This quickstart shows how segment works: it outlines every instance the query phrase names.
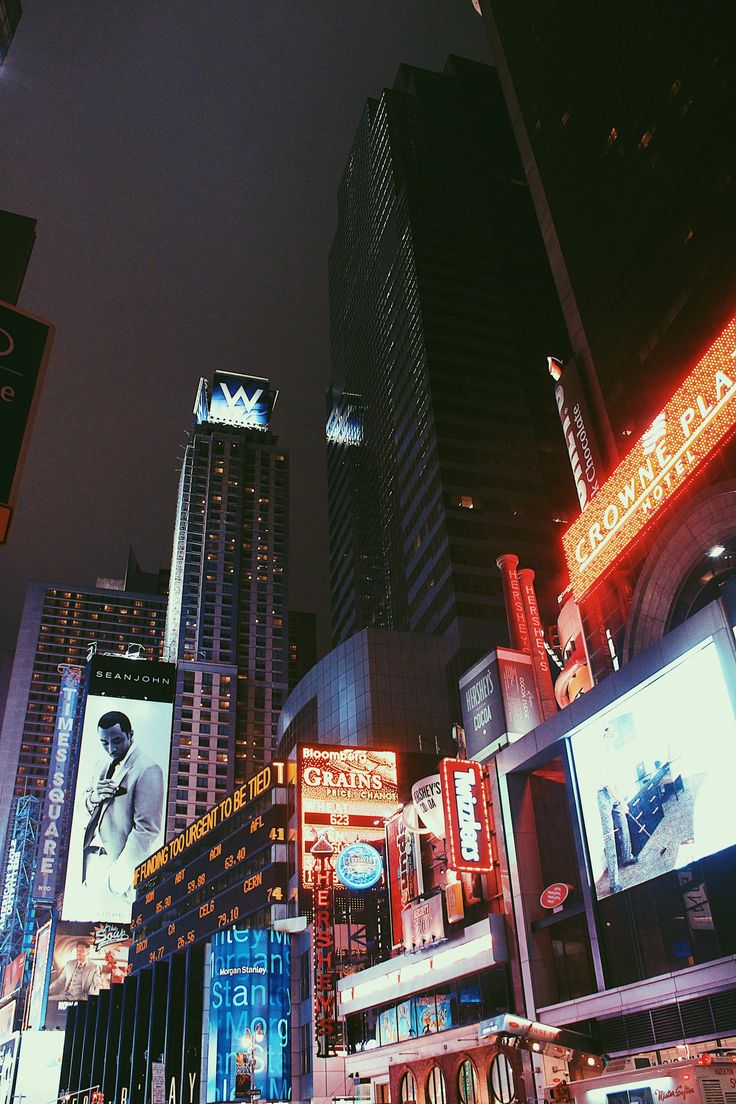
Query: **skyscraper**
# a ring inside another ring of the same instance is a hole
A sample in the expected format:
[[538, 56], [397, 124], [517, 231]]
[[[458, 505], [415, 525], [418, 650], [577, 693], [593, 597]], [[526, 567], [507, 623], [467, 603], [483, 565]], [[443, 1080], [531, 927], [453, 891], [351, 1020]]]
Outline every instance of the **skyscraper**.
[[734, 140], [736, 84], [732, 57], [727, 47], [736, 29], [734, 6], [721, 2], [705, 5], [638, 4], [624, 16], [610, 7], [586, 8], [584, 18], [575, 0], [561, 0], [551, 13], [541, 0], [480, 0], [485, 24], [564, 308], [571, 350], [586, 370], [592, 390], [598, 387], [618, 445], [625, 452], [629, 435], [641, 432], [695, 360], [734, 313], [736, 278], [732, 261], [736, 235]]
[[0, 68], [4, 61], [22, 13], [21, 0], [0, 0]]
[[276, 394], [265, 379], [216, 371], [212, 388], [202, 379], [195, 406], [196, 423], [184, 455], [177, 504], [165, 657], [179, 663], [167, 830], [169, 834], [184, 826], [272, 758], [278, 715], [288, 688], [288, 597], [287, 574], [288, 457], [268, 428]]
[[161, 657], [166, 611], [166, 596], [157, 592], [127, 590], [125, 580], [105, 580], [105, 585], [93, 588], [38, 582], [29, 583], [14, 657], [0, 742], [0, 832], [4, 838], [13, 798], [28, 794], [43, 800], [48, 784], [50, 755], [62, 676], [61, 669], [66, 665], [85, 666], [89, 646], [96, 642], [98, 649], [123, 654], [130, 645], [138, 645], [146, 658], [157, 659]]
[[333, 638], [336, 644], [366, 625], [446, 635], [451, 641], [455, 675], [508, 634], [496, 556], [510, 550], [536, 570], [544, 597], [554, 593], [559, 569], [555, 520], [564, 516], [569, 476], [561, 477], [559, 427], [553, 423], [543, 367], [551, 336], [561, 339], [565, 329], [495, 73], [485, 66], [452, 57], [441, 74], [402, 66], [392, 89], [367, 103], [338, 192], [338, 230], [330, 256], [332, 378], [327, 417]]
[[[736, 315], [736, 165], [734, 161], [736, 82], [727, 43], [733, 40], [736, 23], [733, 5], [645, 4], [622, 13], [601, 6], [584, 10], [572, 0], [563, 0], [551, 9], [539, 0], [479, 0], [570, 334], [565, 352], [579, 368], [610, 473], [616, 465], [649, 432], [655, 435], [663, 458], [676, 456], [678, 417], [666, 417], [664, 407]], [[661, 470], [657, 515], [619, 558], [610, 581], [580, 599], [595, 672], [610, 670], [609, 646], [624, 661], [651, 644], [715, 596], [724, 580], [736, 572], [736, 491], [736, 450], [727, 425], [718, 448], [690, 471]], [[693, 394], [694, 409], [710, 414], [705, 398]], [[595, 533], [595, 518], [588, 514], [580, 528]], [[733, 358], [724, 351], [724, 368], [730, 373]], [[616, 524], [620, 533], [629, 522], [629, 512]]]

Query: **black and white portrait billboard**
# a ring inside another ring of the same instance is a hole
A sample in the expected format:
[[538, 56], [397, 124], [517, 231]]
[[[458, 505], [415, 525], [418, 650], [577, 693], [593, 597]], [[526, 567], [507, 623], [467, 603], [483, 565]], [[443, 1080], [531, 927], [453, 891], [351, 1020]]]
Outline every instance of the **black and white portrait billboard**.
[[64, 921], [100, 921], [130, 923], [133, 898], [133, 870], [163, 843], [175, 681], [175, 664], [97, 654], [92, 658], [81, 739], [62, 913]]

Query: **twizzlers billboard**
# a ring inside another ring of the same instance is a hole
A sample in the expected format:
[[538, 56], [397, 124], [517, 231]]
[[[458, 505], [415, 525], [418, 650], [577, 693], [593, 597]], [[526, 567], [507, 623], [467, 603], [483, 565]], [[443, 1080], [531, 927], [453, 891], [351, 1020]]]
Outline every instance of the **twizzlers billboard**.
[[443, 759], [440, 765], [440, 773], [447, 834], [448, 856], [451, 867], [459, 873], [490, 873], [493, 869], [491, 830], [482, 766], [473, 760]]
[[624, 460], [607, 480], [562, 539], [575, 599], [581, 600], [640, 534], [655, 514], [670, 502], [687, 483], [693, 473], [736, 428], [736, 321], [734, 317]]

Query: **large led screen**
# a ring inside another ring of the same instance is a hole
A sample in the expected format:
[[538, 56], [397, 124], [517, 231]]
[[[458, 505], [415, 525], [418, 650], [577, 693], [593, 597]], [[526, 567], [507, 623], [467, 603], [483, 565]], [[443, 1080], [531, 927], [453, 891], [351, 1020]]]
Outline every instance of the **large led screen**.
[[207, 1083], [207, 1102], [244, 1100], [287, 1101], [291, 1095], [291, 1045], [290, 944], [288, 935], [268, 930], [231, 928], [213, 936], [211, 941]]
[[134, 897], [133, 880], [135, 868], [163, 843], [170, 752], [175, 673], [174, 664], [96, 654], [91, 661], [70, 834], [62, 916], [64, 920], [130, 923]]
[[[363, 841], [383, 848], [385, 839], [385, 821], [399, 809], [396, 756], [395, 752], [351, 747], [301, 746], [299, 750], [299, 772], [298, 779], [301, 807], [301, 867], [302, 886], [312, 889], [315, 860], [310, 851], [319, 838], [331, 847], [333, 868], [338, 855], [349, 844]], [[341, 887], [336, 874], [333, 879], [335, 886]]]
[[736, 722], [715, 645], [711, 639], [682, 656], [678, 661], [586, 723], [571, 738], [597, 898], [601, 899], [672, 871], [736, 843], [736, 818], [733, 814], [733, 781], [736, 764]]
[[127, 926], [103, 923], [93, 924], [59, 922], [55, 928], [52, 961], [49, 983], [44, 1027], [48, 1030], [65, 1029], [67, 1009], [88, 997], [110, 988], [112, 984], [121, 983], [130, 971], [128, 959], [131, 944], [130, 933]]

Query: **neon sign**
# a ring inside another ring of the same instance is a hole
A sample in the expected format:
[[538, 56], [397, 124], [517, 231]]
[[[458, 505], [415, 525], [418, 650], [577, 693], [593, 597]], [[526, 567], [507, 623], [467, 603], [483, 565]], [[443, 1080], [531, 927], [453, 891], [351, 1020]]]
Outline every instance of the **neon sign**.
[[475, 761], [452, 759], [442, 759], [440, 766], [440, 772], [447, 833], [448, 855], [451, 867], [458, 872], [475, 873], [489, 873], [494, 869], [491, 842], [491, 828], [481, 764]]
[[630, 452], [562, 538], [574, 598], [579, 601], [610, 569], [619, 557], [639, 536], [655, 515], [671, 502], [687, 484], [691, 476], [736, 429], [736, 321], [734, 317]]
[[[313, 888], [314, 854], [312, 848], [316, 839], [323, 837], [329, 840], [336, 857], [348, 845], [358, 843], [379, 844], [383, 842], [385, 821], [400, 807], [398, 791], [396, 753], [391, 751], [329, 746], [310, 747], [302, 745], [299, 749], [298, 784], [300, 795], [301, 858], [300, 865], [302, 886], [307, 890]], [[333, 866], [333, 884], [337, 889], [342, 885]]]
[[383, 863], [379, 852], [368, 844], [358, 842], [347, 846], [340, 852], [336, 864], [336, 872], [340, 881], [349, 888], [357, 891], [370, 888], [379, 882], [383, 873]]

